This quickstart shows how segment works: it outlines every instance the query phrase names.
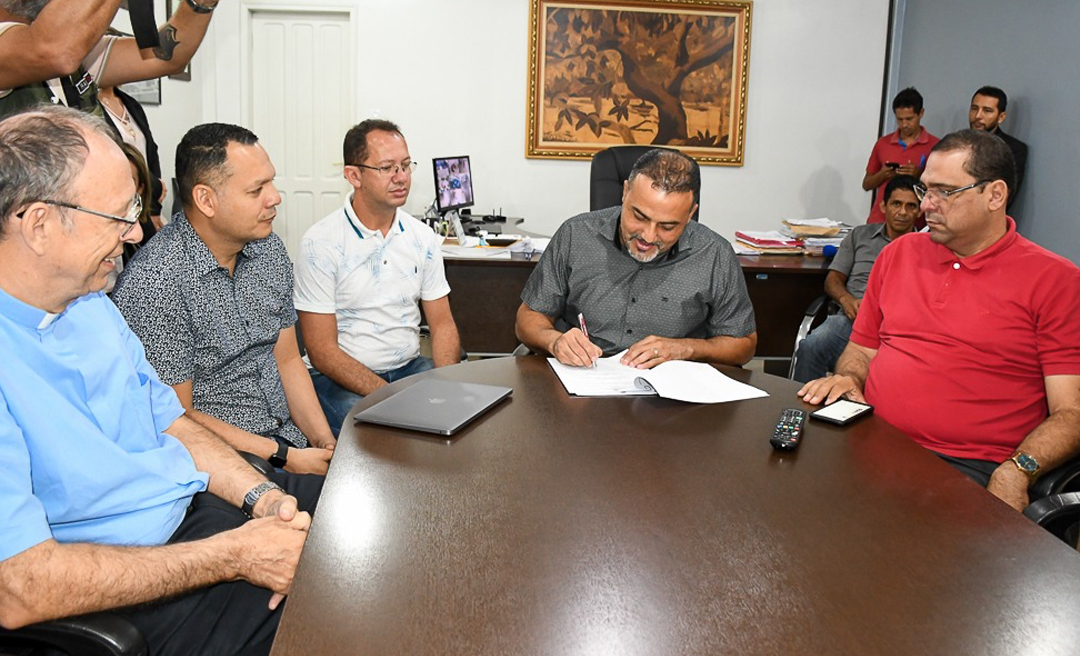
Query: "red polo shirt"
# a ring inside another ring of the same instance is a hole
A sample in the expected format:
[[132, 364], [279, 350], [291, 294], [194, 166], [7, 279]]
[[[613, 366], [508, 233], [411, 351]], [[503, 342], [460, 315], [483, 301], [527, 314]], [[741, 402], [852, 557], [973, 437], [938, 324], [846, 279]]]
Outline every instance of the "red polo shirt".
[[[901, 143], [898, 131], [882, 137], [874, 144], [866, 169], [867, 173], [874, 174], [881, 170], [886, 162], [894, 162], [904, 165], [911, 163], [918, 165], [920, 172], [925, 166], [926, 160], [933, 146], [940, 140], [928, 132], [925, 128], [921, 128], [920, 136], [912, 143]], [[866, 223], [881, 223], [885, 222], [885, 216], [880, 206], [888, 179], [875, 190], [873, 206]], [[925, 224], [920, 220], [916, 228], [921, 229]]]
[[871, 363], [864, 393], [877, 414], [930, 450], [954, 457], [1004, 461], [1030, 432], [1048, 416], [1044, 377], [1051, 375], [1080, 375], [1080, 268], [1018, 235], [1013, 220], [1009, 217], [1007, 235], [976, 256], [960, 259], [922, 233], [904, 235], [885, 248], [875, 263], [850, 340], [878, 352]]

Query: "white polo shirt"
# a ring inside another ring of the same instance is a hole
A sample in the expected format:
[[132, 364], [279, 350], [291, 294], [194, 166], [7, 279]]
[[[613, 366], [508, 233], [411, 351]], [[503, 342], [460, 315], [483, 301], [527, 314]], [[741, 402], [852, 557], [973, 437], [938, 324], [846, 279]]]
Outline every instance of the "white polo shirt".
[[364, 227], [351, 208], [352, 196], [346, 204], [308, 229], [302, 240], [300, 252], [295, 264], [294, 304], [298, 311], [336, 315], [339, 347], [370, 370], [381, 373], [403, 366], [419, 356], [420, 301], [436, 300], [449, 294], [438, 238], [428, 226], [399, 209], [386, 235]]

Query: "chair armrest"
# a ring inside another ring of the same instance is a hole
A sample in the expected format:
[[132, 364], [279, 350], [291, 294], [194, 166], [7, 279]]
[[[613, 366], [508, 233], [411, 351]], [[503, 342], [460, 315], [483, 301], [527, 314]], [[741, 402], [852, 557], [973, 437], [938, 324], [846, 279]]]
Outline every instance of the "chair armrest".
[[815, 298], [808, 306], [804, 312], [804, 316], [797, 330], [789, 365], [788, 378], [793, 379], [797, 363], [797, 356], [800, 344], [809, 334], [813, 328], [824, 320], [832, 299], [828, 295], [822, 294]]
[[0, 629], [0, 647], [35, 645], [47, 645], [65, 652], [82, 656], [144, 656], [149, 652], [145, 640], [136, 627], [123, 617], [112, 613], [103, 612], [50, 621], [31, 625], [15, 630]]
[[1032, 501], [1048, 496], [1068, 492], [1080, 491], [1080, 457], [1076, 457], [1043, 474], [1029, 489], [1029, 497]]
[[252, 467], [264, 475], [268, 476], [275, 471], [275, 468], [265, 459], [249, 452], [239, 451], [240, 456], [246, 460]]
[[1068, 492], [1048, 496], [1033, 502], [1023, 511], [1024, 515], [1070, 545], [1076, 546], [1078, 532], [1080, 532], [1080, 492]]

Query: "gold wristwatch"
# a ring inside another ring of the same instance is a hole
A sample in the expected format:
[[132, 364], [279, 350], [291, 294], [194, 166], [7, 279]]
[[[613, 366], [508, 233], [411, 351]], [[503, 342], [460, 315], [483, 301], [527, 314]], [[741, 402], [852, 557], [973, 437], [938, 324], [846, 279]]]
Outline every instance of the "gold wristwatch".
[[1040, 466], [1037, 460], [1031, 455], [1018, 450], [1008, 459], [1015, 464], [1018, 469], [1032, 480], [1036, 479], [1040, 472]]

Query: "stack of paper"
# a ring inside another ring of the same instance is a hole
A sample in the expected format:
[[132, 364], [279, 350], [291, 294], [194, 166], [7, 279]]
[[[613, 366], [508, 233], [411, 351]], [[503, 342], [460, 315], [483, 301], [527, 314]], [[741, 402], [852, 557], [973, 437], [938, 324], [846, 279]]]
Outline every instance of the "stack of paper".
[[775, 230], [773, 231], [736, 231], [735, 235], [738, 243], [758, 254], [799, 254], [803, 253], [801, 242], [795, 239], [786, 236]]
[[796, 238], [815, 237], [833, 237], [840, 233], [844, 224], [825, 218], [820, 218], [816, 219], [784, 219], [783, 223], [786, 228], [784, 232], [789, 234]]
[[717, 403], [769, 396], [766, 392], [731, 379], [707, 364], [684, 361], [668, 361], [650, 369], [636, 369], [619, 363], [625, 351], [616, 355], [598, 360], [595, 368], [566, 366], [553, 358], [548, 359], [550, 365], [570, 395], [594, 397], [657, 395], [666, 398], [693, 403]]
[[805, 251], [807, 255], [822, 255], [824, 250], [825, 246], [833, 246], [838, 248], [843, 241], [843, 237], [833, 237], [829, 238], [807, 238], [803, 241]]

